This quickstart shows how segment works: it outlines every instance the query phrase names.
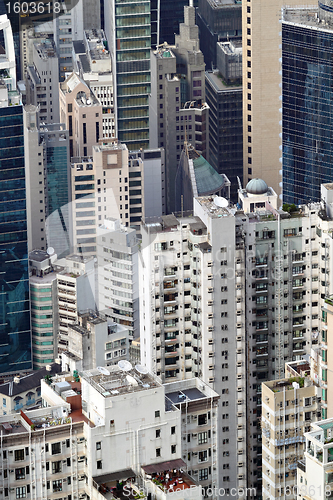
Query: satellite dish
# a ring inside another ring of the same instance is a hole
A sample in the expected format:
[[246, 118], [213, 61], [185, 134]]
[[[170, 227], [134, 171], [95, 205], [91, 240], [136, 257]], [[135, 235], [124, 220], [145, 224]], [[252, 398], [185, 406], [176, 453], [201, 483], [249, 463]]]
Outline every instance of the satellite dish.
[[48, 255], [50, 256], [54, 254], [54, 252], [55, 252], [53, 247], [48, 247], [47, 250]]
[[137, 386], [138, 384], [137, 380], [133, 377], [129, 375], [127, 375], [126, 378], [127, 382], [131, 385], [133, 386]]
[[108, 369], [104, 367], [97, 367], [97, 369], [101, 374], [106, 375], [110, 375], [110, 373]]
[[214, 203], [217, 207], [224, 208], [228, 207], [228, 203], [229, 204], [227, 199], [223, 197], [216, 196], [214, 199]]
[[125, 360], [120, 360], [117, 364], [120, 370], [126, 372], [130, 371], [133, 368], [131, 363], [129, 361]]
[[134, 366], [136, 367], [135, 368], [138, 373], [144, 375], [148, 373], [148, 369], [147, 367], [143, 365], [138, 364]]

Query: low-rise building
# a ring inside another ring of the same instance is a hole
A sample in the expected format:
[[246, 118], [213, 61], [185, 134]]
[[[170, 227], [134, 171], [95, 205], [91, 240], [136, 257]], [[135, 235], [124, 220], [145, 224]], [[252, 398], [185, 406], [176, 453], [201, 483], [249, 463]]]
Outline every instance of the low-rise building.
[[121, 360], [128, 360], [130, 343], [129, 334], [129, 330], [121, 325], [110, 322], [112, 321], [91, 311], [78, 315], [78, 322], [69, 326], [68, 331], [68, 344], [67, 349], [62, 355], [62, 365], [65, 370], [71, 372], [89, 370], [101, 366], [110, 366], [115, 364]]
[[11, 380], [0, 385], [0, 415], [8, 415], [14, 412], [33, 408], [41, 405], [41, 380], [46, 377], [47, 378], [54, 376], [61, 371], [60, 363], [56, 362], [39, 370], [23, 376], [16, 376]]

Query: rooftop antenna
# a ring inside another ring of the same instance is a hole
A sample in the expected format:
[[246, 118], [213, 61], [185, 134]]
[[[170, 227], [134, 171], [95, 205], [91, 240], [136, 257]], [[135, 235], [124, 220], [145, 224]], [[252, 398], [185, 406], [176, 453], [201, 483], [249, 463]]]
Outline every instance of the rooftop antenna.
[[193, 7], [193, 0], [189, 0], [189, 6], [192, 7]]
[[239, 184], [239, 189], [242, 190], [242, 187], [241, 182], [239, 176], [237, 176], [238, 186]]

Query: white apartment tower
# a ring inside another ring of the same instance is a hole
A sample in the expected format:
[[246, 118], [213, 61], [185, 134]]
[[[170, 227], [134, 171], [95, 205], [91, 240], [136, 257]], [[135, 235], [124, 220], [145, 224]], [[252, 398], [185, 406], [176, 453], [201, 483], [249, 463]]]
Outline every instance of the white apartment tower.
[[318, 343], [318, 334], [321, 324], [320, 300], [333, 293], [329, 270], [333, 250], [330, 236], [333, 226], [329, 185], [323, 188], [323, 203], [300, 207], [292, 214], [277, 209], [277, 195], [264, 181], [253, 179], [239, 194], [240, 208], [229, 206], [224, 199], [209, 197], [195, 198], [194, 203], [194, 214], [147, 219], [142, 227], [142, 256], [140, 286], [142, 291], [140, 309], [142, 361], [164, 380], [173, 381], [197, 375], [212, 386], [220, 395], [219, 446], [219, 476], [233, 487], [238, 484], [261, 488], [261, 424], [262, 406], [261, 383], [268, 380], [283, 378], [285, 361], [298, 361]]
[[138, 253], [138, 242], [135, 230], [122, 225], [119, 220], [106, 218], [103, 225], [98, 228], [97, 237], [97, 251], [98, 273], [99, 293], [98, 310], [113, 321], [127, 327], [132, 338], [138, 337], [139, 333], [139, 296]]

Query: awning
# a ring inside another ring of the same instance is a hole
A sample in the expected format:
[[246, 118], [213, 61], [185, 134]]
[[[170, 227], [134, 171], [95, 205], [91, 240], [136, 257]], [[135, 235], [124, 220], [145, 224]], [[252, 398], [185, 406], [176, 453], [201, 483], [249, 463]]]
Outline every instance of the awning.
[[132, 469], [127, 469], [108, 474], [93, 477], [93, 480], [99, 485], [114, 481], [118, 481], [125, 480], [131, 477], [135, 477], [136, 475]]
[[167, 461], [149, 465], [143, 466], [142, 468], [145, 473], [150, 474], [163, 472], [169, 470], [175, 469], [186, 468], [186, 463], [181, 459], [177, 459], [175, 460]]

